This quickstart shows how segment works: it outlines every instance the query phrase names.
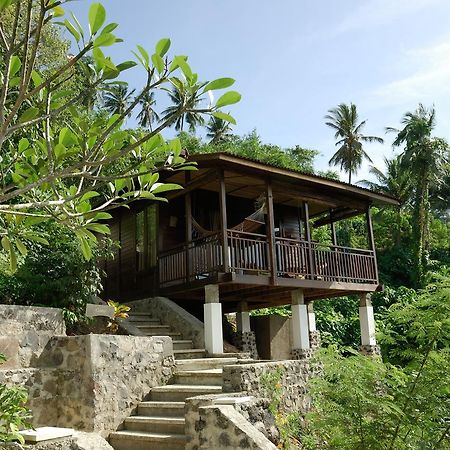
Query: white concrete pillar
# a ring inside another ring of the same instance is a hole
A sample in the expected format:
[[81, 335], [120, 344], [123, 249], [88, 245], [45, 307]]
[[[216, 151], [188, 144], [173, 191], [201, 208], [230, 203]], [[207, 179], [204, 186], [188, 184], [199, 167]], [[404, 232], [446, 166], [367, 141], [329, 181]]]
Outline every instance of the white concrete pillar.
[[222, 307], [219, 298], [219, 285], [205, 285], [205, 292], [204, 317], [205, 348], [209, 354], [223, 353], [223, 341], [222, 318]]
[[309, 332], [313, 332], [317, 331], [316, 324], [316, 318], [313, 306], [313, 301], [309, 302], [307, 306], [308, 312], [308, 318]]
[[373, 308], [369, 294], [365, 293], [360, 295], [360, 301], [359, 314], [360, 318], [361, 340], [361, 344], [364, 346], [376, 346], [375, 328], [375, 324]]
[[240, 303], [238, 312], [236, 314], [236, 321], [237, 331], [242, 333], [249, 332], [251, 331], [250, 324], [250, 317], [248, 309], [248, 304], [244, 301]]
[[292, 298], [292, 321], [293, 349], [297, 349], [306, 350], [310, 349], [308, 317], [308, 312], [307, 307], [304, 301], [303, 289], [299, 289], [292, 292], [291, 296]]

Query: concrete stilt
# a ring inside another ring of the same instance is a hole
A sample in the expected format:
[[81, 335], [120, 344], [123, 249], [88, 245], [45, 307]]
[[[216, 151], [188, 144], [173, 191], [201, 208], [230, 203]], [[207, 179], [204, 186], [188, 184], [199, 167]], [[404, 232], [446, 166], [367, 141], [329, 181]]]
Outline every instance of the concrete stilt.
[[223, 341], [222, 318], [222, 308], [219, 296], [219, 285], [205, 285], [205, 292], [204, 317], [205, 347], [206, 351], [210, 354], [214, 354], [223, 353]]
[[305, 304], [303, 290], [299, 289], [292, 292], [292, 321], [293, 353], [294, 357], [298, 353], [306, 353], [310, 348], [309, 334], [308, 315], [307, 305]]
[[360, 300], [359, 315], [360, 319], [361, 341], [361, 345], [360, 349], [362, 353], [370, 355], [376, 355], [380, 353], [380, 349], [377, 345], [375, 333], [376, 333], [375, 326], [374, 312], [370, 297], [370, 294], [364, 293], [360, 295]]

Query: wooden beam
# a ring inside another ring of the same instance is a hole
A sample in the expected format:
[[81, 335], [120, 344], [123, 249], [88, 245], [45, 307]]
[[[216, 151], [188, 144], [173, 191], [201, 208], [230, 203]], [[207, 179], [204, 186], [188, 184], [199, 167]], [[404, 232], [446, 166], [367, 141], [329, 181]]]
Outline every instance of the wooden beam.
[[[326, 216], [319, 219], [314, 222], [314, 226], [317, 227], [330, 224], [330, 223], [339, 221], [340, 220], [346, 219], [360, 215], [364, 213], [364, 211], [352, 209], [353, 208], [342, 208], [337, 211], [333, 211], [332, 219], [330, 216]], [[367, 209], [367, 205], [365, 209]]]
[[276, 284], [277, 272], [277, 266], [275, 250], [275, 235], [274, 216], [273, 199], [272, 184], [270, 179], [267, 179], [266, 184], [266, 193], [267, 221], [267, 229], [268, 251], [270, 264], [271, 278], [272, 284]]
[[198, 189], [209, 182], [217, 179], [217, 171], [213, 169], [209, 169], [205, 174], [199, 176], [193, 180], [186, 183], [183, 190], [179, 190], [171, 192], [166, 196], [169, 201], [184, 195], [188, 192]]
[[[191, 191], [187, 191], [185, 197], [185, 224], [186, 226], [185, 231], [186, 253], [185, 251], [186, 265], [186, 281], [188, 282], [190, 281], [191, 267], [191, 259], [188, 245], [191, 240], [192, 242], [192, 204]], [[190, 181], [191, 172], [185, 172], [185, 184], [187, 185]]]
[[334, 223], [332, 215], [332, 211], [331, 209], [329, 213], [330, 217], [330, 222], [332, 245], [337, 245], [337, 239], [335, 221]]
[[222, 246], [223, 270], [225, 273], [229, 272], [229, 261], [228, 240], [228, 236], [227, 231], [228, 227], [227, 216], [226, 193], [226, 189], [224, 176], [224, 172], [221, 168], [219, 171], [219, 192], [220, 214], [221, 236], [222, 242]]

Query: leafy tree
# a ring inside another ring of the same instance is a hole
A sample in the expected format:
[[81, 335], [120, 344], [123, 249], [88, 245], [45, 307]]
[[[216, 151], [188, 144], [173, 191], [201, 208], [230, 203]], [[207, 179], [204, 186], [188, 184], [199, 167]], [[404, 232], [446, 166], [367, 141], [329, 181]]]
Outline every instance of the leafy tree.
[[443, 178], [446, 162], [448, 165], [448, 144], [442, 139], [431, 136], [435, 125], [435, 112], [434, 108], [427, 110], [421, 103], [415, 112], [407, 112], [402, 119], [403, 129], [399, 130], [391, 128], [386, 129], [397, 133], [393, 146], [404, 146], [402, 156], [402, 165], [410, 171], [414, 186], [413, 238], [414, 242], [414, 261], [415, 281], [417, 286], [423, 285], [425, 272], [427, 268], [429, 247], [430, 201], [430, 187], [433, 183], [440, 184]]
[[[235, 120], [218, 109], [240, 101], [240, 95], [233, 91], [225, 92], [213, 106], [200, 106], [200, 99], [207, 97], [209, 91], [227, 88], [235, 81], [228, 78], [199, 84], [185, 56], [174, 56], [170, 61], [167, 55], [170, 45], [170, 39], [160, 39], [151, 55], [140, 45], [135, 55], [147, 76], [145, 85], [125, 109], [109, 118], [87, 116], [79, 105], [84, 95], [67, 84], [73, 76], [74, 67], [86, 56], [92, 57], [95, 76], [91, 89], [106, 83], [117, 83], [121, 73], [137, 65], [133, 60], [115, 64], [101, 49], [120, 41], [114, 33], [118, 24], [106, 23], [106, 11], [100, 3], [92, 3], [88, 13], [89, 30], [83, 29], [75, 17], [63, 18], [61, 24], [73, 37], [79, 49], [62, 66], [42, 73], [37, 62], [37, 56], [46, 28], [55, 24], [65, 13], [59, 2], [50, 1], [37, 3], [33, 1], [3, 0], [0, 4], [0, 13], [8, 12], [13, 15], [13, 26], [9, 31], [0, 23], [1, 74], [0, 101], [0, 149], [2, 156], [0, 163], [0, 238], [3, 250], [9, 257], [11, 271], [16, 270], [18, 254], [25, 255], [30, 242], [48, 242], [36, 226], [43, 221], [50, 220], [55, 221], [70, 229], [79, 240], [84, 256], [89, 259], [96, 241], [95, 233], [104, 234], [109, 232], [108, 226], [100, 221], [110, 217], [108, 210], [141, 198], [161, 200], [160, 194], [180, 186], [159, 183], [159, 171], [165, 164], [169, 151], [174, 154], [172, 169], [186, 169], [185, 160], [180, 157], [181, 147], [179, 140], [165, 141], [160, 133], [185, 114], [214, 114]], [[175, 85], [180, 89], [197, 85], [195, 104], [180, 105], [177, 110], [170, 114], [151, 132], [126, 130], [122, 127], [125, 118], [132, 112], [147, 93], [165, 89], [167, 85]], [[187, 82], [174, 75], [180, 71]], [[32, 20], [31, 13], [35, 4], [36, 10]], [[25, 21], [18, 20], [25, 13]]]
[[[132, 101], [132, 97], [136, 89], [129, 91], [127, 84], [120, 84], [118, 85], [114, 85], [108, 89], [104, 96], [104, 105], [107, 110], [113, 115], [124, 115], [124, 112], [127, 111]], [[132, 114], [130, 110], [127, 115], [128, 117]]]
[[159, 114], [155, 110], [155, 103], [156, 103], [153, 92], [149, 92], [141, 98], [140, 103], [141, 109], [137, 116], [138, 121], [139, 125], [143, 127], [152, 129], [152, 124], [156, 121], [160, 120]]
[[232, 130], [229, 123], [223, 119], [216, 117], [212, 116], [206, 127], [207, 129], [207, 137], [211, 139], [209, 144], [217, 144], [223, 142], [229, 141], [232, 136]]
[[349, 105], [342, 103], [336, 108], [330, 109], [325, 117], [327, 125], [335, 131], [336, 146], [340, 147], [332, 157], [329, 162], [330, 165], [338, 166], [343, 170], [349, 174], [349, 183], [351, 183], [352, 174], [357, 172], [361, 166], [363, 159], [371, 160], [367, 153], [363, 149], [363, 142], [375, 142], [384, 143], [383, 139], [375, 136], [366, 136], [361, 133], [366, 124], [366, 120], [359, 123], [358, 113], [356, 107], [353, 103]]

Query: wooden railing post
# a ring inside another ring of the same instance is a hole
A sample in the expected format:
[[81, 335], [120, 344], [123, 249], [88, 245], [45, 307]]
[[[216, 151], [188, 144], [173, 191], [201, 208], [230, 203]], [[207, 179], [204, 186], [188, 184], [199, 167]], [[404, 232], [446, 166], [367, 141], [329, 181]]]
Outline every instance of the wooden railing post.
[[314, 264], [315, 266], [313, 251], [312, 247], [311, 234], [309, 218], [309, 209], [308, 202], [305, 201], [304, 204], [305, 226], [306, 235], [308, 248], [308, 256], [310, 268], [311, 279], [314, 279], [315, 273], [315, 269]]
[[378, 282], [378, 272], [377, 261], [375, 244], [373, 230], [371, 214], [370, 206], [368, 206], [366, 213], [366, 219], [368, 234], [368, 239], [369, 249], [372, 250], [373, 254], [373, 258], [374, 270], [375, 278]]
[[275, 244], [276, 243], [275, 236], [274, 215], [273, 200], [273, 196], [271, 180], [267, 178], [266, 183], [267, 225], [267, 233], [268, 251], [269, 259], [271, 276], [272, 284], [276, 284], [277, 272], [277, 266]]
[[219, 169], [219, 192], [220, 214], [221, 236], [222, 234], [222, 247], [223, 269], [225, 273], [229, 273], [229, 258], [228, 245], [227, 218], [226, 195], [226, 189], [225, 182], [224, 173], [223, 169]]

